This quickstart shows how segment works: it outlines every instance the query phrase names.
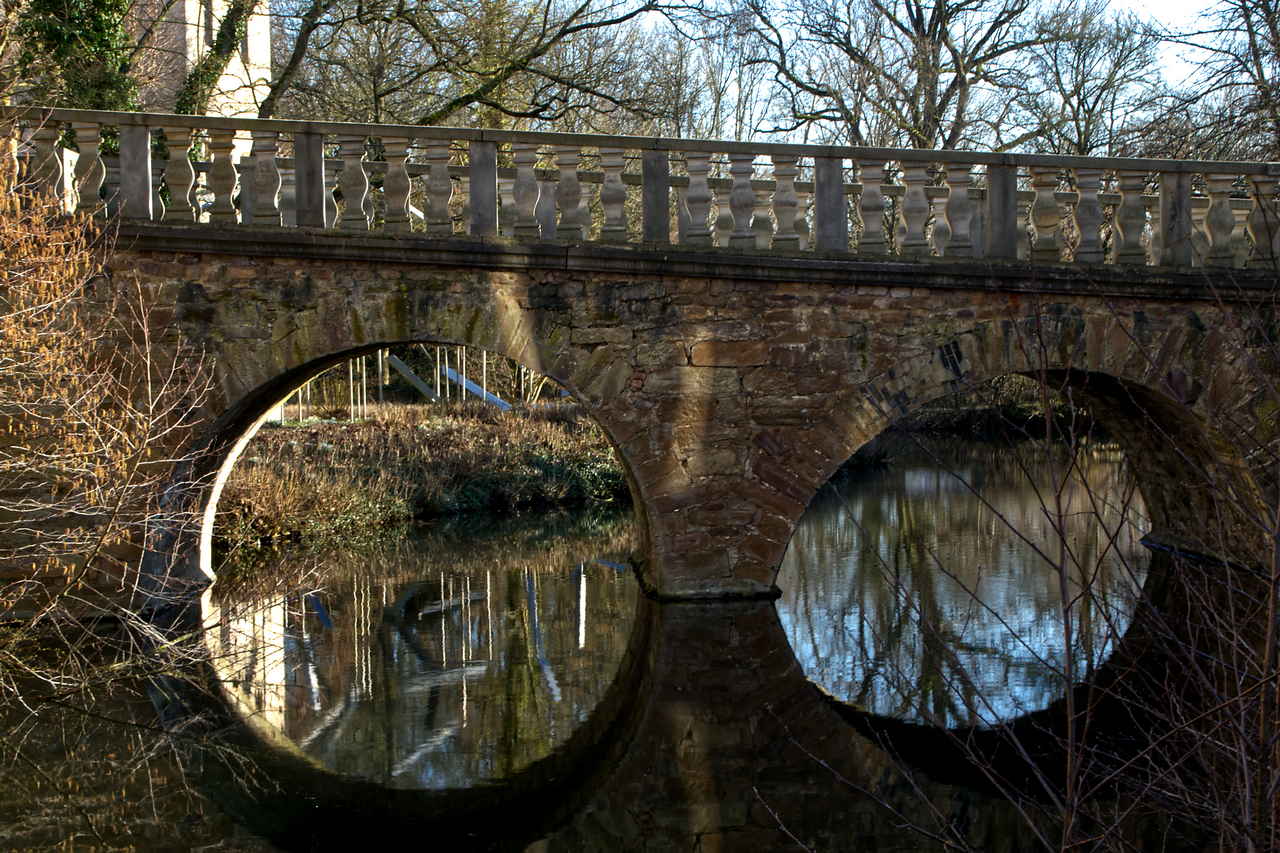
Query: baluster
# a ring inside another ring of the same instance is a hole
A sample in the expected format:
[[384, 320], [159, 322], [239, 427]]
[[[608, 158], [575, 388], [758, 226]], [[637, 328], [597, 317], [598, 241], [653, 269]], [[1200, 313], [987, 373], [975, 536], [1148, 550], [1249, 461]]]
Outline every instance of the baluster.
[[1020, 191], [1016, 193], [1017, 239], [1017, 256], [1019, 260], [1025, 261], [1031, 258], [1031, 211], [1036, 193], [1032, 191]]
[[558, 231], [557, 210], [557, 203], [555, 197], [556, 182], [548, 180], [541, 180], [538, 201], [535, 213], [539, 223], [539, 235], [545, 239], [555, 239]]
[[766, 189], [755, 189], [753, 192], [755, 199], [754, 211], [752, 219], [752, 226], [756, 240], [754, 245], [758, 248], [769, 248], [772, 240], [774, 225], [769, 213], [770, 192]]
[[581, 185], [577, 174], [580, 160], [580, 147], [572, 145], [556, 145], [556, 164], [558, 168], [558, 180], [555, 192], [555, 199], [560, 212], [560, 217], [555, 236], [560, 239], [581, 238], [581, 224], [576, 220], [582, 197]]
[[105, 175], [105, 167], [99, 151], [101, 140], [101, 126], [95, 122], [73, 122], [72, 126], [75, 134], [79, 155], [75, 171], [76, 187], [78, 194], [77, 211], [89, 215], [97, 215], [105, 209], [100, 194]]
[[211, 164], [206, 175], [206, 184], [215, 197], [209, 211], [209, 223], [234, 223], [238, 222], [237, 211], [233, 199], [237, 182], [237, 171], [233, 162], [235, 139], [235, 130], [211, 129], [209, 133], [210, 140]]
[[342, 167], [338, 180], [338, 185], [343, 196], [345, 205], [338, 226], [347, 229], [368, 230], [370, 223], [364, 207], [369, 192], [369, 181], [364, 169], [367, 137], [360, 135], [338, 135], [339, 153]]
[[858, 248], [859, 254], [884, 255], [887, 250], [884, 228], [884, 217], [886, 205], [883, 187], [886, 160], [860, 160], [862, 191], [858, 207], [863, 229]]
[[929, 180], [927, 163], [915, 161], [900, 161], [906, 193], [901, 205], [901, 212], [896, 231], [900, 252], [905, 256], [927, 256], [930, 252], [930, 245], [925, 230], [931, 207], [925, 192], [925, 187]]
[[753, 171], [754, 155], [750, 154], [735, 153], [729, 155], [730, 171], [733, 181], [729, 202], [734, 221], [734, 226], [729, 241], [730, 248], [751, 248], [756, 246], [756, 236], [752, 219], [756, 201], [750, 182]]
[[704, 152], [686, 151], [686, 167], [690, 182], [685, 199], [690, 219], [690, 223], [684, 242], [689, 245], [702, 246], [712, 246], [713, 236], [709, 223], [710, 210], [713, 197], [708, 182], [711, 154]]
[[279, 199], [279, 206], [282, 226], [297, 227], [297, 158], [295, 149], [294, 166], [279, 165], [281, 184]]
[[934, 250], [939, 257], [945, 257], [952, 239], [952, 232], [946, 211], [951, 189], [947, 187], [926, 187], [926, 196], [930, 202], [934, 219], [931, 242]]
[[1161, 197], [1157, 195], [1144, 194], [1142, 200], [1150, 225], [1150, 240], [1147, 251], [1147, 263], [1151, 265], [1158, 265], [1163, 257], [1163, 233], [1161, 227]]
[[1032, 166], [1032, 173], [1035, 196], [1031, 210], [1031, 217], [1036, 237], [1032, 257], [1035, 262], [1059, 262], [1062, 256], [1063, 238], [1061, 223], [1061, 212], [1055, 194], [1060, 181], [1058, 166]]
[[1235, 174], [1205, 174], [1210, 204], [1204, 219], [1204, 227], [1209, 240], [1209, 247], [1205, 255], [1206, 264], [1217, 266], [1228, 266], [1235, 256], [1231, 246], [1231, 239], [1236, 227], [1236, 216], [1230, 204]]
[[717, 216], [715, 222], [715, 233], [716, 245], [722, 248], [728, 247], [734, 223], [730, 205], [731, 187], [716, 187], [715, 192], [717, 211]]
[[576, 219], [580, 228], [581, 239], [585, 241], [590, 239], [591, 230], [594, 223], [592, 214], [590, 208], [589, 193], [585, 190], [579, 205]]
[[49, 120], [35, 129], [30, 138], [34, 146], [34, 167], [30, 172], [29, 181], [33, 182], [36, 193], [53, 197], [61, 197], [64, 182], [62, 173], [63, 165], [60, 151], [57, 145], [60, 133], [59, 125]]
[[1146, 172], [1119, 170], [1117, 176], [1121, 201], [1115, 216], [1114, 228], [1116, 245], [1115, 256], [1115, 263], [1136, 265], [1147, 264], [1147, 255], [1141, 244], [1141, 238], [1146, 222], [1146, 209], [1143, 203], [1143, 191], [1145, 183]]
[[1078, 200], [1074, 215], [1079, 241], [1074, 252], [1076, 261], [1080, 263], [1102, 263], [1105, 259], [1105, 252], [1101, 237], [1101, 230], [1105, 216], [1098, 198], [1103, 172], [1100, 168], [1082, 167], [1074, 169], [1078, 194]]
[[449, 140], [432, 140], [427, 145], [427, 161], [429, 165], [426, 185], [427, 203], [427, 220], [426, 229], [428, 233], [443, 235], [453, 233], [453, 223], [450, 205], [454, 190], [454, 184], [448, 170], [448, 165], [451, 155], [451, 146]]
[[798, 170], [797, 165], [798, 157], [776, 154], [772, 158], [776, 186], [773, 196], [773, 210], [777, 225], [777, 230], [772, 239], [772, 248], [795, 251], [800, 249], [800, 237], [795, 228], [797, 213], [799, 209], [799, 197], [794, 185]]
[[339, 177], [341, 173], [341, 161], [331, 161], [326, 159], [324, 163], [324, 215], [326, 228], [333, 228], [338, 226], [338, 212], [335, 191], [337, 190]]
[[1193, 227], [1192, 208], [1191, 174], [1184, 172], [1163, 172], [1160, 181], [1160, 208], [1162, 244], [1162, 252], [1156, 256], [1159, 264], [1170, 266], [1191, 266], [1194, 260], [1192, 238]]
[[161, 193], [167, 161], [153, 159], [151, 163], [152, 209], [152, 218], [158, 221], [165, 219], [165, 207]]
[[1232, 198], [1231, 203], [1231, 208], [1235, 218], [1235, 226], [1232, 233], [1230, 245], [1233, 255], [1231, 264], [1233, 268], [1241, 269], [1245, 268], [1251, 251], [1247, 228], [1253, 204], [1252, 198]]
[[1280, 215], [1277, 215], [1276, 200], [1276, 183], [1274, 179], [1254, 175], [1249, 177], [1250, 195], [1254, 203], [1252, 213], [1248, 222], [1248, 230], [1254, 245], [1254, 251], [1247, 262], [1250, 269], [1275, 269], [1280, 247]]
[[169, 155], [163, 174], [165, 183], [169, 189], [170, 200], [164, 215], [165, 220], [184, 221], [189, 222], [194, 220], [196, 212], [191, 200], [196, 177], [190, 158], [190, 152], [192, 145], [192, 129], [184, 127], [165, 127], [164, 131]]
[[950, 238], [945, 247], [945, 253], [939, 248], [939, 255], [969, 259], [974, 257], [971, 224], [974, 208], [970, 194], [972, 164], [943, 164], [944, 176], [950, 189], [943, 214], [946, 220], [950, 233]]
[[517, 173], [513, 188], [513, 197], [517, 212], [514, 236], [522, 238], [539, 238], [540, 228], [536, 212], [540, 194], [540, 186], [536, 176], [537, 145], [528, 143], [512, 143], [512, 154]]
[[797, 236], [796, 248], [801, 251], [807, 251], [810, 246], [810, 226], [807, 218], [812, 196], [807, 192], [797, 191], [797, 206], [795, 218], [793, 222], [793, 229]]
[[409, 138], [393, 137], [382, 139], [383, 155], [387, 165], [387, 170], [383, 185], [383, 189], [387, 207], [384, 219], [385, 230], [403, 232], [413, 230], [408, 211], [408, 206], [411, 189], [411, 180], [406, 167], [408, 152], [413, 140]]
[[599, 194], [600, 202], [604, 212], [604, 222], [602, 226], [599, 239], [604, 242], [626, 242], [628, 238], [628, 225], [625, 208], [627, 197], [626, 188], [621, 175], [625, 166], [625, 150], [620, 148], [600, 148], [601, 164], [604, 177]]
[[268, 130], [251, 130], [252, 144], [253, 170], [252, 174], [254, 205], [252, 224], [256, 226], [279, 226], [281, 222], [278, 199], [281, 182], [276, 156], [279, 132]]
[[501, 234], [506, 237], [514, 237], [517, 216], [513, 192], [514, 179], [501, 177], [498, 181], [498, 191], [501, 202], [498, 213], [499, 223]]

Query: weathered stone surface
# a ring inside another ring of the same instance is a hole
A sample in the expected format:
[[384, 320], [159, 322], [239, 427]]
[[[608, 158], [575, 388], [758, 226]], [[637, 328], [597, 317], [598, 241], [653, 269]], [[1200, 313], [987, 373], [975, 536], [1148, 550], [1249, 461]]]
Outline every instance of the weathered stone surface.
[[751, 366], [763, 364], [768, 360], [770, 345], [764, 341], [699, 341], [692, 346], [691, 359], [693, 365], [718, 367], [725, 366]]
[[201, 414], [208, 431], [193, 474], [203, 476], [229, 464], [229, 444], [286, 391], [357, 349], [415, 341], [480, 347], [557, 378], [602, 423], [631, 478], [650, 540], [642, 560], [647, 582], [663, 596], [748, 595], [769, 590], [794, 523], [833, 469], [871, 437], [930, 400], [1006, 372], [1072, 369], [1071, 382], [1108, 422], [1158, 423], [1160, 431], [1119, 428], [1123, 439], [1144, 454], [1143, 493], [1156, 526], [1171, 537], [1194, 538], [1209, 501], [1194, 472], [1228, 457], [1235, 471], [1269, 478], [1252, 452], [1280, 438], [1280, 426], [1233, 330], [1254, 328], [1251, 304], [1271, 283], [1248, 280], [1219, 292], [1239, 302], [1216, 303], [1196, 274], [1182, 277], [1097, 269], [1086, 283], [1068, 269], [1038, 270], [1034, 281], [1017, 265], [893, 264], [822, 256], [761, 254], [740, 263], [724, 252], [714, 262], [686, 260], [679, 246], [596, 262], [589, 250], [537, 252], [511, 241], [397, 239], [306, 232], [306, 241], [290, 243], [246, 228], [198, 234], [148, 225], [125, 234], [111, 263], [107, 287], [152, 296], [144, 315], [157, 327], [157, 348], [178, 359], [205, 352], [214, 376], [214, 394]]

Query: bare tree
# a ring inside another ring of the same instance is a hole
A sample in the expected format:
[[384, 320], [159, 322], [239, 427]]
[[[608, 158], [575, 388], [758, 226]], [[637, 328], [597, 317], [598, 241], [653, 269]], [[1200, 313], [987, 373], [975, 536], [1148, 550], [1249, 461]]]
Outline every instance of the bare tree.
[[1204, 9], [1197, 28], [1188, 32], [1166, 32], [1163, 37], [1170, 43], [1191, 48], [1206, 56], [1199, 73], [1190, 78], [1173, 98], [1170, 108], [1175, 126], [1179, 116], [1187, 116], [1205, 141], [1234, 141], [1234, 157], [1254, 159], [1275, 159], [1280, 157], [1280, 24], [1280, 8], [1274, 0], [1221, 0]]
[[[627, 78], [628, 40], [636, 38], [635, 21], [659, 7], [655, 0], [591, 0], [570, 4], [550, 0], [519, 6], [488, 0], [476, 3], [396, 4], [318, 0], [298, 8], [298, 25], [287, 30], [292, 47], [284, 53], [259, 115], [319, 109], [324, 117], [365, 121], [372, 114], [407, 123], [440, 124], [462, 119], [474, 125], [493, 126], [516, 121], [552, 121], [581, 110], [609, 110], [632, 107], [632, 88], [617, 85]], [[355, 93], [339, 91], [360, 77]]]
[[1032, 51], [1024, 95], [1018, 101], [1020, 115], [998, 117], [1006, 120], [991, 123], [991, 133], [1000, 148], [1011, 148], [1025, 142], [1038, 149], [1061, 154], [1120, 156], [1126, 149], [1127, 140], [1151, 119], [1162, 93], [1156, 66], [1158, 40], [1131, 14], [1110, 14], [1101, 2], [1090, 2], [1075, 8], [1067, 7], [1042, 19], [1042, 37]]
[[968, 140], [974, 120], [973, 111], [984, 87], [1002, 88], [1009, 74], [1021, 73], [1028, 50], [1047, 36], [1036, 24], [1032, 0], [966, 0], [956, 3], [939, 0], [827, 0], [805, 4], [767, 0], [746, 0], [738, 6], [697, 6], [694, 13], [716, 19], [723, 26], [749, 35], [753, 49], [747, 61], [772, 70], [781, 107], [776, 129], [787, 131], [812, 126], [824, 137], [853, 144], [899, 145], [918, 148], [953, 148]]

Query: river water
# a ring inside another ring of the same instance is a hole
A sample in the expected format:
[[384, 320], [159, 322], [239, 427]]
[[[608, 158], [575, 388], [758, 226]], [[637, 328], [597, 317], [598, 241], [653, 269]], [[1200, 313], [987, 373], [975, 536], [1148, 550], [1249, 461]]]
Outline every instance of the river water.
[[[206, 724], [190, 742], [166, 741], [144, 696], [116, 696], [89, 729], [69, 737], [30, 717], [4, 721], [34, 743], [49, 779], [24, 794], [16, 763], [7, 759], [0, 809], [0, 844], [6, 849], [262, 850], [353, 849], [373, 837], [388, 846], [430, 837], [437, 849], [556, 850], [687, 849], [928, 849], [932, 842], [908, 825], [935, 826], [939, 813], [1000, 849], [1035, 849], [1025, 822], [999, 798], [984, 795], [949, 768], [905, 767], [849, 721], [861, 713], [910, 725], [985, 727], [1049, 708], [1063, 696], [1067, 678], [1087, 677], [1121, 641], [1147, 570], [1140, 508], [1115, 447], [1098, 445], [1076, 460], [1076, 475], [1036, 451], [947, 441], [929, 449], [907, 446], [881, 466], [819, 496], [801, 520], [778, 579], [784, 595], [776, 602], [658, 605], [641, 597], [627, 562], [637, 543], [628, 514], [541, 516], [437, 525], [383, 545], [330, 556], [295, 581], [270, 590], [210, 592], [202, 603], [213, 690], [166, 697], [163, 721], [169, 729], [218, 714], [236, 725]], [[94, 783], [88, 765], [127, 773], [127, 785]]]

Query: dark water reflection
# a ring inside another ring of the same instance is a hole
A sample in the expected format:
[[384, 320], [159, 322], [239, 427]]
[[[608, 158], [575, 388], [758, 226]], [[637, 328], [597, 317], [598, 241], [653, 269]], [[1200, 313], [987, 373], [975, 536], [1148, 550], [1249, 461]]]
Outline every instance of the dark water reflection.
[[[978, 685], [1001, 716], [1042, 707], [1062, 694], [1052, 670], [1078, 651], [1077, 670], [1103, 659], [1128, 621], [1128, 591], [1140, 584], [1146, 558], [1113, 506], [1088, 523], [1086, 493], [1070, 490], [1069, 548], [1089, 570], [1068, 575], [1077, 590], [1087, 573], [1099, 593], [1066, 643], [1054, 575], [991, 522], [996, 510], [1039, 538], [1047, 532], [1041, 505], [1019, 465], [1036, 472], [1045, 460], [994, 455], [980, 446], [950, 445], [939, 454], [992, 502], [985, 509], [928, 459], [901, 456], [890, 469], [846, 486], [843, 494], [865, 534], [829, 498], [819, 498], [795, 535], [781, 578], [782, 602], [656, 603], [642, 598], [623, 563], [635, 544], [632, 524], [616, 517], [513, 519], [436, 528], [382, 549], [356, 549], [323, 567], [313, 585], [270, 595], [210, 595], [204, 603], [213, 668], [240, 724], [213, 732], [213, 748], [187, 741], [154, 762], [152, 800], [135, 797], [139, 782], [92, 817], [125, 828], [128, 846], [138, 850], [344, 850], [372, 848], [597, 853], [626, 850], [942, 850], [939, 834], [988, 850], [1041, 850], [1028, 821], [1051, 834], [1056, 815], [982, 793], [983, 776], [937, 730], [909, 727], [931, 765], [895, 759], [848, 708], [813, 686], [816, 680], [843, 699], [911, 720], [933, 712], [951, 722], [970, 719]], [[84, 838], [83, 819], [68, 814], [58, 823], [28, 819], [30, 833], [77, 850], [123, 846]], [[1117, 451], [1102, 446], [1086, 460], [1090, 482], [1101, 491], [1123, 493], [1124, 473]], [[1133, 849], [1174, 849], [1159, 817], [1126, 830]], [[916, 605], [961, 654], [942, 665], [919, 628]], [[187, 709], [176, 701], [164, 711], [165, 725], [185, 724]], [[959, 583], [978, 589], [999, 619], [976, 607]], [[0, 808], [0, 849], [22, 849], [5, 830]], [[105, 774], [81, 803], [118, 784]], [[903, 582], [885, 583], [877, 553]], [[973, 688], [956, 687], [959, 671], [975, 673]], [[127, 719], [121, 738], [141, 737]], [[73, 803], [61, 794], [41, 809]], [[956, 577], [929, 568], [934, 558]]]
[[333, 772], [395, 788], [426, 789], [462, 788], [510, 776], [563, 744], [594, 708], [616, 674], [630, 632], [637, 591], [627, 560], [634, 547], [630, 515], [508, 519], [501, 524], [461, 524], [414, 534], [387, 546], [340, 555], [325, 565], [311, 587], [271, 597], [214, 594], [207, 610], [212, 655], [230, 692], [262, 723], [282, 734], [305, 755]]
[[[1064, 476], [1064, 459], [1051, 460], [1031, 444], [1016, 448], [968, 441], [938, 441], [926, 449], [906, 442], [886, 467], [845, 480], [838, 496], [829, 490], [815, 498], [798, 526], [781, 569], [778, 609], [796, 655], [808, 676], [836, 696], [875, 714], [951, 726], [987, 723], [1043, 709], [1062, 696], [1066, 668], [1081, 678], [1105, 660], [1126, 628], [1150, 558], [1139, 542], [1143, 527], [1141, 497], [1133, 490], [1116, 445], [1092, 445], [1080, 454], [1073, 474]], [[1065, 629], [1058, 566], [1064, 567], [1067, 594], [1073, 601], [1071, 630]]]

